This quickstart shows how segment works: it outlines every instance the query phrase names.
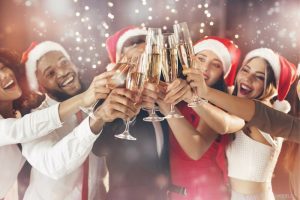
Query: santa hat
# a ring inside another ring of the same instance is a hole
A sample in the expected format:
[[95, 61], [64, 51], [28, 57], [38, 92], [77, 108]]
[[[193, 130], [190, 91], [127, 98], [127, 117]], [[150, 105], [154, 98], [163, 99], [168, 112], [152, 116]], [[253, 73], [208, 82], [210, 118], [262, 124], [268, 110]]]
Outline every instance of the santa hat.
[[278, 94], [278, 100], [282, 101], [283, 100], [284, 100], [286, 96], [289, 91], [290, 87], [295, 80], [296, 78], [296, 68], [294, 64], [293, 64], [283, 57], [274, 52], [270, 49], [266, 48], [259, 48], [249, 52], [246, 56], [243, 62], [243, 65], [249, 61], [251, 59], [255, 57], [259, 57], [263, 58], [268, 61], [268, 62], [271, 66], [275, 76], [276, 82], [276, 86]]
[[125, 43], [127, 41], [132, 38], [139, 36], [145, 36], [147, 35], [147, 31], [138, 27], [133, 26], [129, 26], [120, 30], [113, 35], [109, 37], [106, 41], [106, 48], [111, 62], [114, 63], [118, 62], [120, 58], [122, 51], [123, 46]]
[[209, 50], [215, 53], [221, 61], [223, 65], [224, 77], [227, 84], [227, 86], [232, 86], [234, 83], [235, 76], [239, 61], [240, 55], [240, 51], [238, 47], [232, 41], [225, 38], [221, 38], [213, 36], [209, 36], [198, 42], [194, 45], [194, 50], [195, 54], [205, 50]]
[[33, 42], [28, 49], [24, 52], [22, 56], [21, 63], [25, 64], [26, 72], [26, 76], [29, 83], [29, 86], [31, 90], [38, 92], [38, 83], [36, 75], [37, 63], [37, 62], [42, 56], [51, 51], [58, 51], [62, 52], [64, 56], [70, 59], [69, 55], [66, 51], [60, 44], [50, 41], [46, 41], [39, 43]]

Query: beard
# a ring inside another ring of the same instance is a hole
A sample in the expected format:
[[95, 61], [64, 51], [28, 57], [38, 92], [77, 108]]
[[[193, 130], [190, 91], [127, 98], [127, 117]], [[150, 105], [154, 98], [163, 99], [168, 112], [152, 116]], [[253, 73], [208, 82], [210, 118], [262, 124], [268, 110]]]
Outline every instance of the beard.
[[85, 91], [83, 84], [81, 80], [79, 80], [81, 88], [75, 93], [71, 95], [66, 93], [67, 92], [60, 91], [53, 89], [48, 88], [44, 88], [47, 94], [52, 97], [59, 102], [62, 102], [68, 99], [81, 93]]

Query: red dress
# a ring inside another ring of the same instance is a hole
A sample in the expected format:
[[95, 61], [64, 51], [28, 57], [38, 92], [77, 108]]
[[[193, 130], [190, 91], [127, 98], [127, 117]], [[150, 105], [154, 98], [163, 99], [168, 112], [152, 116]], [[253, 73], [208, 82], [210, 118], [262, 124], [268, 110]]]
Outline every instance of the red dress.
[[[218, 141], [214, 141], [207, 151], [203, 155], [199, 160], [191, 160], [182, 149], [173, 134], [170, 134], [170, 166], [172, 183], [175, 185], [185, 187], [187, 191], [187, 197], [176, 193], [171, 193], [171, 200], [229, 200], [229, 193], [227, 187], [227, 164], [225, 156], [225, 150], [227, 139], [223, 137]], [[198, 125], [200, 118], [193, 109], [188, 107], [185, 103], [179, 103], [177, 107], [189, 122], [196, 128]]]

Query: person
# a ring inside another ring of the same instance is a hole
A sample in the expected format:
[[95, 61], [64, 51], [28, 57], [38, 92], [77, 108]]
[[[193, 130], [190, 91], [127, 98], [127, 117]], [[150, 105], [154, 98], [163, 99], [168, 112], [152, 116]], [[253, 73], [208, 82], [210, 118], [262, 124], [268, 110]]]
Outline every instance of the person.
[[[21, 117], [17, 110], [15, 110], [16, 106], [14, 104], [20, 97], [25, 95], [21, 89], [20, 84], [17, 80], [22, 80], [22, 76], [19, 72], [22, 68], [18, 60], [18, 55], [13, 51], [6, 49], [0, 49], [0, 133], [1, 137], [0, 146], [0, 156], [2, 163], [0, 173], [0, 199], [4, 198], [16, 180], [17, 176], [25, 161], [20, 149], [16, 144], [31, 141], [44, 136], [56, 129], [61, 127], [62, 123], [66, 121], [68, 117], [77, 112], [79, 106], [88, 106], [94, 102], [102, 94], [94, 93], [93, 86], [85, 92], [65, 101], [42, 110]], [[22, 82], [23, 88], [25, 88], [26, 82]]]
[[[300, 175], [299, 171], [300, 165], [300, 144], [298, 143], [293, 142], [289, 141], [286, 141], [286, 149], [284, 157], [283, 164], [289, 176], [290, 190], [292, 197], [296, 200], [300, 198]], [[300, 117], [300, 112], [299, 108], [300, 104], [300, 82], [299, 78], [300, 72], [300, 67], [299, 69], [300, 64], [298, 64], [297, 72], [298, 78], [291, 87], [286, 99], [291, 103], [291, 111], [288, 113], [291, 115], [298, 118]]]
[[[299, 132], [300, 126], [300, 120], [298, 117], [294, 117], [283, 112], [277, 110], [254, 99], [248, 99], [242, 98], [235, 96], [229, 95], [212, 88], [206, 86], [203, 82], [203, 77], [199, 76], [200, 73], [195, 70], [189, 70], [185, 72], [192, 74], [195, 74], [193, 81], [193, 85], [197, 86], [199, 89], [197, 94], [201, 97], [206, 99], [213, 104], [226, 111], [241, 118], [247, 122], [248, 126], [254, 126], [263, 131], [270, 134], [275, 137], [282, 137], [288, 140], [296, 143], [300, 143], [300, 136]], [[279, 120], [282, 123], [278, 123]], [[197, 80], [198, 75], [199, 77]]]
[[[105, 170], [103, 160], [90, 153], [94, 142], [100, 134], [104, 123], [118, 117], [131, 116], [133, 111], [125, 105], [114, 107], [110, 103], [106, 108], [100, 107], [94, 112], [94, 116], [83, 119], [82, 111], [77, 113], [68, 118], [61, 128], [48, 135], [30, 142], [22, 143], [23, 154], [32, 166], [30, 183], [23, 199], [49, 199], [53, 200], [81, 199], [99, 199], [103, 198], [103, 187], [101, 178], [104, 177]], [[26, 67], [26, 73], [31, 90], [40, 92], [45, 94], [46, 98], [38, 109], [43, 109], [62, 101], [70, 98], [83, 91], [76, 66], [72, 63], [68, 54], [60, 44], [50, 41], [45, 41], [38, 44], [33, 44], [29, 48], [23, 55], [23, 61]], [[106, 72], [93, 79], [92, 85], [97, 85], [97, 91], [103, 95], [98, 98], [106, 98], [112, 100], [113, 103], [127, 101], [126, 94], [129, 98], [133, 95], [128, 91], [119, 89], [111, 92], [106, 86], [107, 79], [115, 72]]]
[[[246, 127], [236, 133], [233, 140], [228, 146], [226, 150], [226, 154], [228, 161], [228, 173], [232, 190], [231, 195], [231, 200], [240, 199], [275, 199], [272, 191], [271, 182], [273, 172], [280, 152], [283, 139], [278, 137], [271, 137], [248, 122]], [[235, 89], [233, 93], [239, 97], [250, 99], [256, 99], [270, 106], [275, 106], [281, 110], [288, 111], [287, 102], [282, 102], [295, 78], [295, 66], [289, 62], [284, 58], [275, 53], [270, 49], [264, 48], [260, 48], [252, 51], [247, 54], [239, 71], [236, 77]], [[189, 69], [184, 72], [188, 74], [188, 78], [192, 87], [196, 87], [197, 94], [203, 97], [200, 91], [205, 83], [201, 72], [195, 73], [198, 70]], [[249, 110], [245, 107], [240, 107], [241, 104], [235, 104], [236, 108], [245, 111]], [[276, 94], [280, 103], [271, 102]], [[220, 108], [217, 114], [224, 113]], [[209, 101], [212, 99], [206, 95]], [[213, 99], [211, 102], [214, 103]]]
[[[211, 109], [208, 107], [202, 107], [201, 113], [198, 114], [184, 102], [180, 102], [176, 107], [186, 119], [167, 119], [172, 132], [170, 135], [170, 163], [171, 177], [173, 184], [186, 188], [186, 196], [173, 193], [171, 195], [171, 200], [180, 200], [187, 199], [191, 200], [202, 199], [230, 199], [225, 176], [227, 178], [225, 152], [226, 138], [222, 137], [210, 127], [206, 123], [207, 119], [206, 114]], [[227, 92], [227, 85], [225, 81], [227, 79], [230, 86], [233, 82], [233, 78], [229, 76], [234, 76], [239, 59], [240, 52], [238, 48], [228, 39], [211, 36], [197, 42], [194, 46], [195, 58], [204, 71], [206, 84], [221, 91]], [[166, 95], [163, 101], [159, 103], [161, 111], [165, 114], [169, 111], [170, 106], [162, 102], [172, 103], [177, 102], [183, 99], [192, 99], [192, 93], [190, 88], [187, 93], [183, 88], [185, 87], [178, 79], [168, 86]]]
[[[163, 123], [156, 122], [150, 123], [143, 121], [143, 117], [147, 116], [147, 111], [141, 110], [134, 120], [130, 129], [130, 134], [138, 139], [135, 141], [131, 141], [116, 139], [114, 135], [121, 133], [125, 127], [122, 119], [117, 119], [105, 125], [102, 133], [94, 144], [93, 151], [97, 156], [105, 156], [109, 173], [109, 190], [107, 196], [107, 200], [138, 200], [142, 199], [157, 200], [166, 199], [166, 193], [165, 189], [168, 181], [168, 159], [167, 146], [168, 142], [167, 131], [167, 126]], [[119, 31], [107, 39], [107, 44], [106, 46], [112, 62], [119, 62], [113, 58], [120, 58], [126, 56], [129, 58], [133, 55], [137, 55], [143, 52], [135, 42], [142, 41], [141, 38], [145, 41], [146, 30], [130, 26]], [[142, 97], [142, 105], [146, 107], [151, 108], [158, 95], [158, 93], [153, 85], [146, 83]], [[139, 40], [135, 40], [138, 36]]]

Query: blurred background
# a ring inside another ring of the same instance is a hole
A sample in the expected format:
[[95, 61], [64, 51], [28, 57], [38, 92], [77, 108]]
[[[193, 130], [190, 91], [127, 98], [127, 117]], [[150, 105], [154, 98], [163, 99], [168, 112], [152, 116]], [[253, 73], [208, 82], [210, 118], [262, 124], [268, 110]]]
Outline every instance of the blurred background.
[[[243, 56], [252, 49], [260, 47], [269, 47], [283, 55], [296, 65], [300, 62], [300, 0], [282, 0], [278, 1], [268, 0], [121, 0], [13, 0], [0, 0], [0, 46], [16, 50], [21, 53], [34, 41], [52, 40], [61, 43], [69, 52], [73, 61], [81, 71], [84, 80], [87, 84], [92, 80], [93, 76], [103, 71], [108, 63], [108, 58], [105, 47], [105, 39], [126, 25], [134, 25], [146, 27], [161, 27], [164, 32], [171, 32], [173, 24], [185, 21], [188, 23], [191, 33], [194, 42], [208, 35], [214, 35], [226, 37], [232, 40], [240, 47]], [[283, 170], [281, 157], [274, 176], [274, 189], [277, 194], [277, 199], [291, 199], [289, 193], [287, 173]]]

